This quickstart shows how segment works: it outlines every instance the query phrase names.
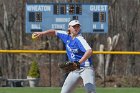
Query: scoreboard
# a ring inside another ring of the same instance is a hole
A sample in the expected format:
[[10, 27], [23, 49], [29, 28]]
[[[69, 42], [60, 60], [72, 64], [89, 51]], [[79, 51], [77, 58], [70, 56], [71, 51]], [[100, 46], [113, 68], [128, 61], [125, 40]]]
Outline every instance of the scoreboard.
[[106, 4], [92, 4], [74, 3], [52, 3], [48, 4], [44, 3], [38, 4], [39, 3], [33, 4], [28, 4], [27, 2], [26, 7], [26, 33], [30, 33], [38, 31], [44, 31], [50, 29], [62, 30], [66, 30], [67, 32], [69, 20], [70, 21], [75, 19], [80, 21], [81, 25], [81, 31], [84, 33], [107, 33], [108, 31], [108, 5]]

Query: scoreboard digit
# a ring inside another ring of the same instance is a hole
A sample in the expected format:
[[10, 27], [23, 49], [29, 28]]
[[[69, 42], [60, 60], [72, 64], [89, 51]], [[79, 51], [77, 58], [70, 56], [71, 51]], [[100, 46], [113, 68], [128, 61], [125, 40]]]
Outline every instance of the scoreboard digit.
[[26, 33], [30, 33], [38, 31], [44, 31], [49, 29], [53, 29], [66, 30], [66, 32], [68, 28], [68, 24], [70, 20], [76, 19], [80, 21], [81, 25], [81, 29], [83, 33], [107, 33], [108, 31], [108, 5], [104, 4], [91, 4], [73, 3], [62, 3], [58, 4], [54, 3], [49, 4], [43, 3], [45, 4], [28, 4], [27, 2], [26, 7]]

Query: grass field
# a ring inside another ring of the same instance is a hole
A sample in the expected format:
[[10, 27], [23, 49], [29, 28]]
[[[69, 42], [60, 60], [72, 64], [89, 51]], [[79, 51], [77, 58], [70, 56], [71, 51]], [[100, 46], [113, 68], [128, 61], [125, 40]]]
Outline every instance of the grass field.
[[[0, 89], [0, 93], [60, 93], [61, 88], [59, 88], [53, 87], [55, 88], [51, 87], [38, 87], [32, 88], [26, 87], [14, 88], [8, 87], [10, 88], [5, 87], [1, 87]], [[140, 88], [97, 88], [96, 91], [97, 89], [97, 93], [140, 93]], [[75, 92], [73, 93], [85, 93], [84, 89], [82, 88], [76, 88]]]

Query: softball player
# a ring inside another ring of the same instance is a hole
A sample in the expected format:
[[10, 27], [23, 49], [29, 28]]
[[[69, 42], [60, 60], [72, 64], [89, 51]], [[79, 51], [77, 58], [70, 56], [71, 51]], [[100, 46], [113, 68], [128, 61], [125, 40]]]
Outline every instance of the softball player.
[[80, 64], [80, 69], [75, 70], [70, 72], [65, 81], [62, 88], [61, 93], [71, 93], [76, 86], [76, 85], [81, 77], [82, 78], [85, 89], [87, 92], [88, 93], [96, 93], [95, 88], [94, 72], [91, 57], [92, 53], [92, 49], [91, 48], [84, 38], [82, 36], [80, 32], [80, 26], [81, 26], [78, 20], [72, 20], [69, 24], [68, 32], [64, 31], [56, 30], [49, 30], [41, 32], [35, 32], [36, 37], [39, 37], [43, 35], [55, 35], [61, 39], [64, 43], [66, 48], [67, 54], [68, 57], [70, 62], [79, 62]]

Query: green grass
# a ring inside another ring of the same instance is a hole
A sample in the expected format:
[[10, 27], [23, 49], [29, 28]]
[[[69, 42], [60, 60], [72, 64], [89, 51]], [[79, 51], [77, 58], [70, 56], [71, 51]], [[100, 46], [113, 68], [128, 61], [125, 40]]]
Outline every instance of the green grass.
[[[15, 88], [9, 87], [0, 87], [0, 93], [60, 93], [61, 88], [53, 87], [37, 87], [33, 88], [27, 87], [18, 87], [20, 88], [16, 87]], [[97, 88], [96, 91], [97, 89], [97, 93], [140, 93], [140, 88]], [[82, 88], [76, 88], [75, 92], [73, 93], [85, 93], [85, 90]]]

